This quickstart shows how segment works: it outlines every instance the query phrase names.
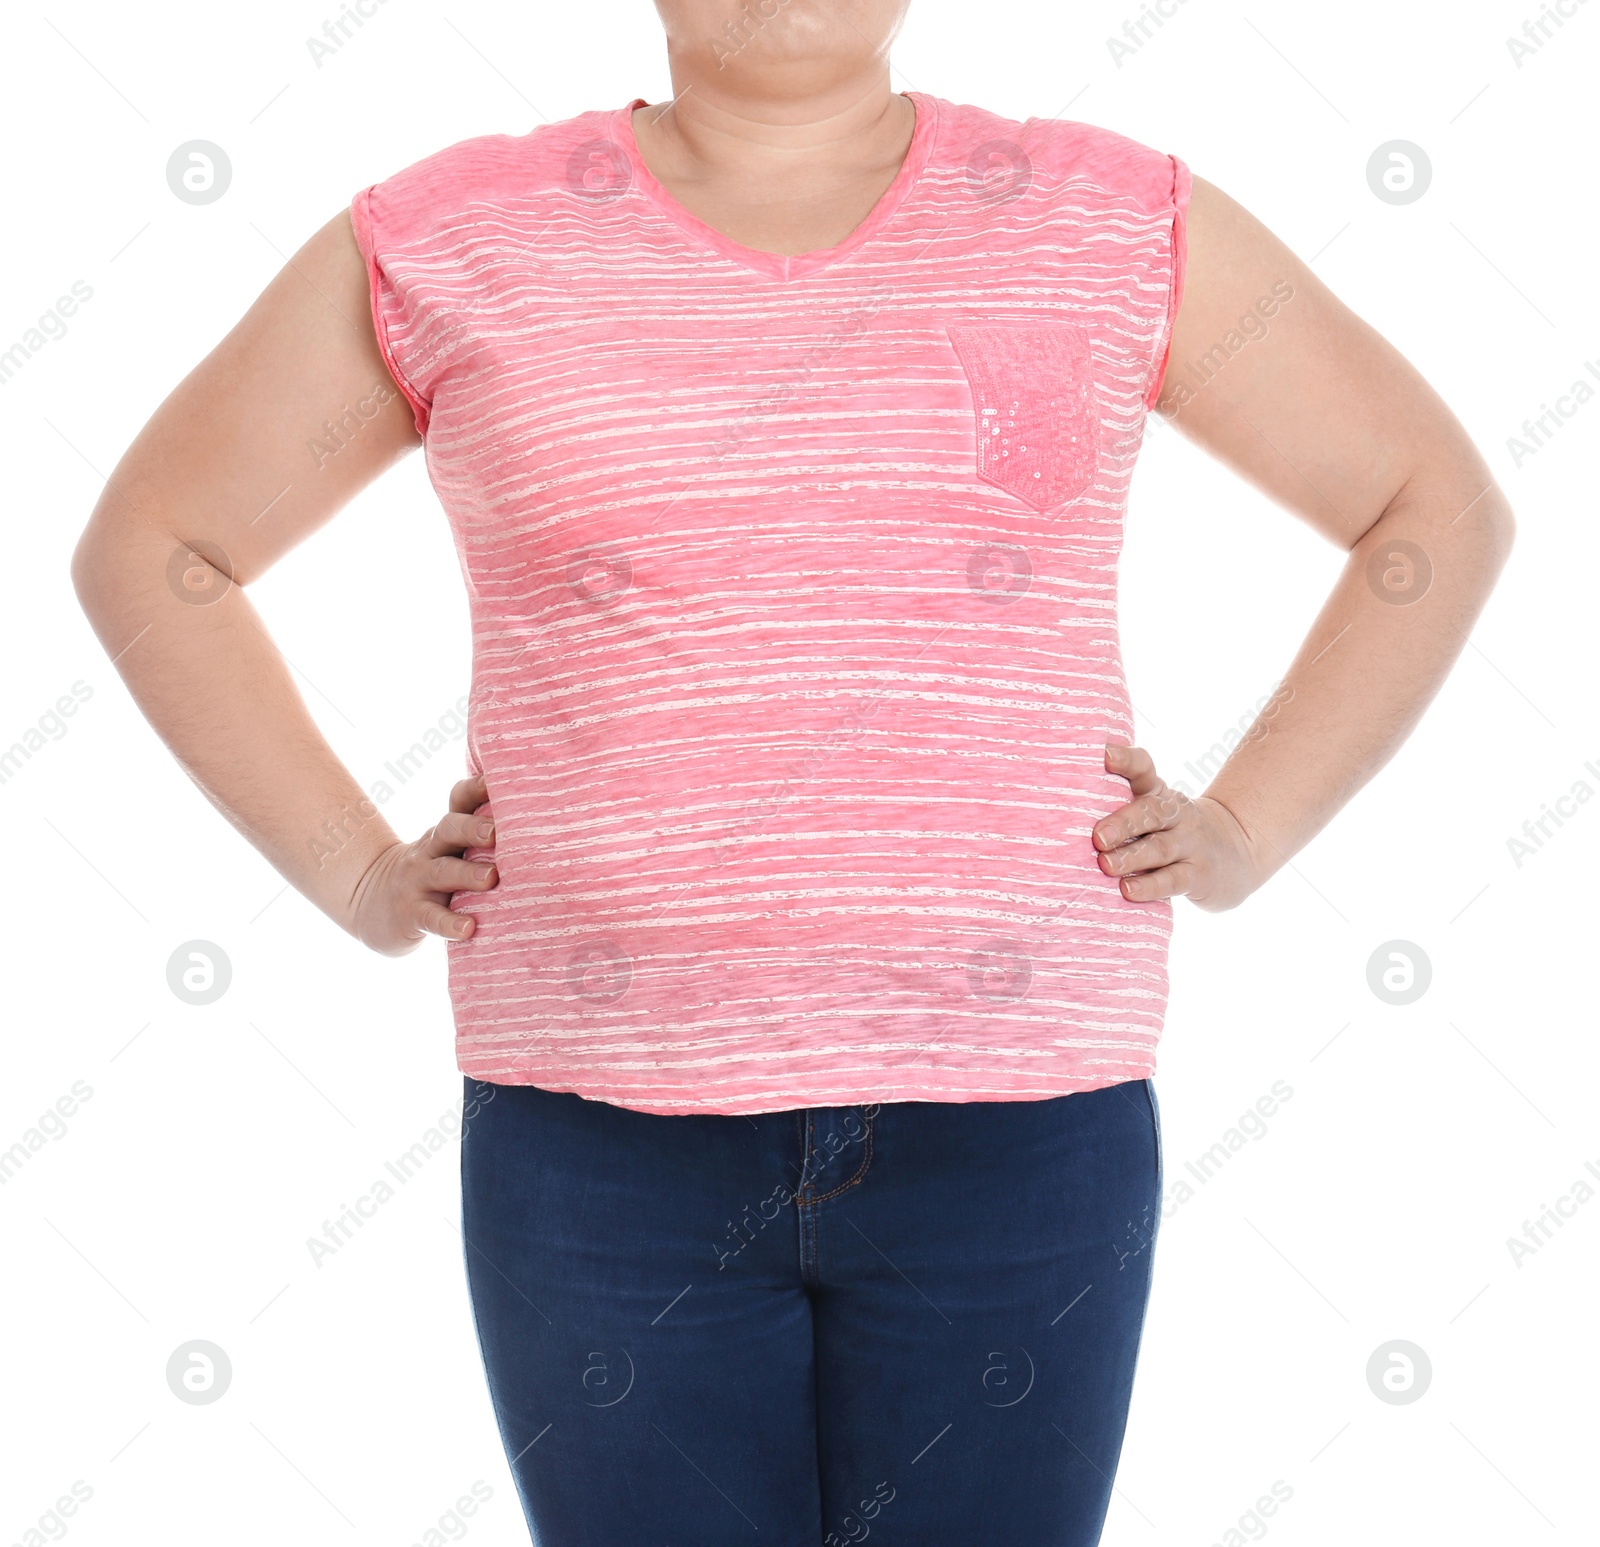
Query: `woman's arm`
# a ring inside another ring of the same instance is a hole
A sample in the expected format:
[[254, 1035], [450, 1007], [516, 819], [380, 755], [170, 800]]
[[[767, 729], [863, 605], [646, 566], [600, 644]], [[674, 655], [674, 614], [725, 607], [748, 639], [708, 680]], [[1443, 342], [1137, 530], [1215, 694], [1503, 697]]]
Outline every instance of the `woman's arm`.
[[[1195, 177], [1188, 219], [1189, 261], [1158, 411], [1262, 492], [1350, 553], [1344, 571], [1272, 699], [1201, 798], [1191, 801], [1162, 782], [1141, 748], [1108, 748], [1107, 769], [1129, 776], [1136, 799], [1095, 825], [1102, 870], [1122, 878], [1123, 895], [1138, 902], [1182, 893], [1212, 911], [1235, 906], [1293, 857], [1395, 753], [1441, 686], [1508, 555], [1515, 524], [1507, 501], [1460, 423], [1413, 366], [1339, 300], [1282, 242], [1219, 189]], [[1248, 314], [1268, 314], [1264, 333], [1234, 353], [1216, 351]], [[1207, 355], [1226, 362], [1203, 384], [1185, 366]]]
[[80, 603], [143, 713], [205, 794], [293, 885], [344, 928], [384, 954], [402, 954], [431, 932], [463, 937], [472, 920], [447, 908], [451, 890], [484, 888], [479, 868], [454, 857], [470, 839], [471, 811], [486, 798], [480, 781], [464, 781], [452, 795], [452, 815], [413, 845], [403, 845], [321, 735], [245, 591], [248, 584], [333, 515], [361, 488], [419, 443], [410, 409], [387, 371], [372, 328], [365, 265], [344, 212], [311, 237], [222, 341], [161, 404], [114, 470], [72, 557], [72, 578]]

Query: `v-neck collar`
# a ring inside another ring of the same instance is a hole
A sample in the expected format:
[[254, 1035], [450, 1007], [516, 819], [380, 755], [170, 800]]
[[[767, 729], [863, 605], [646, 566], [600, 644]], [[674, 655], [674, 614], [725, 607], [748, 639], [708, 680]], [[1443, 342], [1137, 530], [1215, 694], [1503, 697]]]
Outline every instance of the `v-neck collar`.
[[896, 213], [928, 164], [934, 140], [937, 120], [936, 99], [920, 92], [908, 91], [902, 94], [912, 102], [916, 114], [913, 133], [899, 172], [862, 221], [842, 241], [831, 247], [793, 255], [773, 253], [739, 244], [689, 211], [656, 179], [645, 164], [633, 132], [632, 113], [648, 103], [639, 97], [616, 111], [613, 120], [613, 138], [630, 160], [632, 185], [651, 202], [657, 211], [701, 244], [733, 262], [778, 280], [792, 280], [815, 273], [850, 255], [877, 234]]

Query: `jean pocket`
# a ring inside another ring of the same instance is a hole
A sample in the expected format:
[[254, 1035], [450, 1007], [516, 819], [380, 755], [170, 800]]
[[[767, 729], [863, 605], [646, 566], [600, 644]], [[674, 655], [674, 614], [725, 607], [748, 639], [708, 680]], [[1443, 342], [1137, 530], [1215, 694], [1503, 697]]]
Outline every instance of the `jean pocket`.
[[1080, 495], [1093, 481], [1099, 462], [1100, 426], [1089, 333], [1075, 323], [1048, 321], [951, 323], [945, 328], [970, 390], [975, 431], [977, 476], [1039, 510], [1048, 511]]

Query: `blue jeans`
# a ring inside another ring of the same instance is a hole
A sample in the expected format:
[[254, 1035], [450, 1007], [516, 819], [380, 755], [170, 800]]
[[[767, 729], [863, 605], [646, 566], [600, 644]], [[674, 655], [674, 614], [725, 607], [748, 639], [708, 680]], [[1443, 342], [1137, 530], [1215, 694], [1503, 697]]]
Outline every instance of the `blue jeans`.
[[888, 1547], [1090, 1547], [1099, 1540], [1120, 1452], [1148, 1294], [1161, 1188], [1159, 1112], [1148, 1079], [1042, 1100], [797, 1109], [754, 1116], [648, 1114], [565, 1094], [467, 1079], [461, 1159], [466, 1270], [490, 1396], [534, 1542], [543, 1547], [833, 1547], [871, 1537]]

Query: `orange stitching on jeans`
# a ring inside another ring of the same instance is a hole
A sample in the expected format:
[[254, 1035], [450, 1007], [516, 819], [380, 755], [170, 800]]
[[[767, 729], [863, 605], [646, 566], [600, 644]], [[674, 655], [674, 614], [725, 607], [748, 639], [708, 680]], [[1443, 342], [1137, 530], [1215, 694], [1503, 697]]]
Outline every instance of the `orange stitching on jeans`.
[[813, 1205], [837, 1195], [847, 1189], [860, 1183], [869, 1168], [872, 1157], [873, 1135], [873, 1118], [866, 1118], [865, 1150], [862, 1163], [857, 1172], [849, 1179], [828, 1193], [805, 1200], [805, 1202]]

